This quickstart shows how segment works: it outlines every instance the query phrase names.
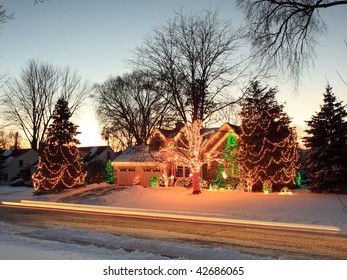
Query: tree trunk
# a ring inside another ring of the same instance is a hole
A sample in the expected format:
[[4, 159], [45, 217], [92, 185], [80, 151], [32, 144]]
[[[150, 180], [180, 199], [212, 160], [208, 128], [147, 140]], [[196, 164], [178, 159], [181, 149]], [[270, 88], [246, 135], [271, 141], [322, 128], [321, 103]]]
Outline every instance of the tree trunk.
[[200, 173], [199, 171], [197, 172], [193, 172], [192, 177], [193, 193], [194, 194], [199, 194], [201, 193], [200, 184]]

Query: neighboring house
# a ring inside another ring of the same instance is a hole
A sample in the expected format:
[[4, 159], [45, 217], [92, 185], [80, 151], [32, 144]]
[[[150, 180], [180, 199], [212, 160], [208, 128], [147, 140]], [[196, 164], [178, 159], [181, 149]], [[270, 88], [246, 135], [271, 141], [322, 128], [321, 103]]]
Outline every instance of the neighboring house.
[[31, 176], [31, 172], [30, 167], [36, 162], [38, 158], [38, 152], [32, 149], [19, 149], [17, 150], [6, 150], [0, 151], [0, 163], [1, 167], [0, 178], [0, 184], [3, 185], [8, 184], [12, 181], [16, 179], [22, 178], [30, 181]]
[[108, 146], [92, 146], [90, 147], [79, 147], [79, 150], [85, 164], [86, 169], [88, 173], [87, 178], [87, 183], [99, 182], [103, 181], [105, 165], [108, 160], [114, 161], [118, 154], [114, 152], [112, 148]]
[[[176, 165], [170, 160], [170, 154], [159, 152], [163, 148], [180, 145], [178, 140], [182, 137], [183, 124], [177, 123], [175, 128], [171, 130], [161, 129], [156, 129], [149, 138], [146, 145], [129, 147], [114, 160], [113, 165], [117, 176], [117, 184], [122, 186], [137, 184], [150, 187], [153, 177], [161, 178], [165, 177], [172, 178], [170, 183], [177, 185], [185, 185], [190, 183], [190, 171], [189, 167]], [[226, 123], [219, 128], [210, 128], [205, 130], [206, 136], [206, 140], [201, 151], [207, 158], [211, 152], [219, 151], [222, 153], [229, 133], [239, 135], [239, 127]], [[214, 179], [215, 173], [219, 163], [209, 165], [204, 167], [201, 171], [202, 178], [210, 181]]]

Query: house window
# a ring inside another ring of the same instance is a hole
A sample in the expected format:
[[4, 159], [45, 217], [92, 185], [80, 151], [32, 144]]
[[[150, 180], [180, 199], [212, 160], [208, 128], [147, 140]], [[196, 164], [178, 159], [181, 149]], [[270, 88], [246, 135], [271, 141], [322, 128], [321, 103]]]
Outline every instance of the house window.
[[24, 165], [24, 161], [23, 160], [19, 160], [19, 167], [23, 167]]
[[177, 166], [175, 176], [178, 177], [183, 177], [183, 166]]
[[0, 181], [6, 181], [4, 182], [8, 181], [8, 175], [9, 174], [5, 173], [1, 175], [0, 176]]
[[135, 172], [135, 169], [131, 168], [122, 168], [121, 167], [120, 172]]
[[148, 173], [153, 172], [161, 172], [161, 170], [157, 168], [150, 168], [148, 169], [144, 169], [144, 172]]

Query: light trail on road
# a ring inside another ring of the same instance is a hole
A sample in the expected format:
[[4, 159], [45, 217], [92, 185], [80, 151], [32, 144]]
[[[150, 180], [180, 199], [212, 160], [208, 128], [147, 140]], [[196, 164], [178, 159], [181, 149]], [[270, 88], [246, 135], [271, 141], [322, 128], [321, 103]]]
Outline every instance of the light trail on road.
[[341, 233], [339, 227], [320, 225], [316, 225], [278, 222], [262, 221], [239, 219], [233, 219], [225, 217], [215, 216], [202, 216], [201, 213], [177, 213], [144, 209], [117, 207], [91, 205], [64, 203], [34, 201], [26, 200], [22, 200], [19, 202], [9, 202], [3, 201], [0, 205], [7, 207], [13, 207], [26, 208], [40, 210], [45, 210], [69, 212], [86, 213], [100, 215], [121, 216], [156, 220], [181, 221], [192, 223], [196, 223], [237, 226], [242, 227], [250, 227], [271, 229], [292, 231], [309, 232], [335, 234]]

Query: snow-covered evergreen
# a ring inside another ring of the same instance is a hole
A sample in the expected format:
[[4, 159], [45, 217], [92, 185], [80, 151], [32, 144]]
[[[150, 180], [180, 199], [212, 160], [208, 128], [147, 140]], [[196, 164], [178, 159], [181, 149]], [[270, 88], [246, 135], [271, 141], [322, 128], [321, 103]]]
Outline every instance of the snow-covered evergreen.
[[313, 181], [310, 185], [310, 190], [318, 192], [332, 192], [347, 193], [347, 124], [346, 120], [347, 114], [345, 107], [342, 103], [338, 101], [332, 90], [331, 86], [327, 85], [324, 95], [324, 100], [319, 112], [312, 116], [311, 120], [307, 122], [309, 128], [305, 131], [309, 134], [305, 139], [305, 145], [308, 150], [307, 152], [306, 163], [307, 168], [306, 172], [308, 176]]

